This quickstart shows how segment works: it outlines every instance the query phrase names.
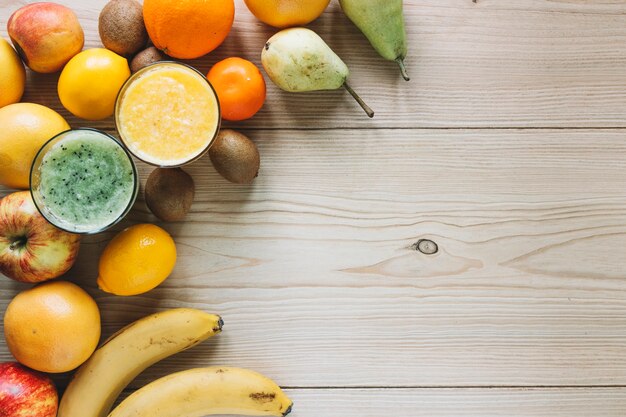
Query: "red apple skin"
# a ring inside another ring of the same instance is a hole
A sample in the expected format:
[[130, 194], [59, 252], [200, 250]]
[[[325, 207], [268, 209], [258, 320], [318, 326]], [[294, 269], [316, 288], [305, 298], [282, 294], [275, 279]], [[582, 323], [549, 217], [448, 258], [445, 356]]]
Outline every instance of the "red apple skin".
[[9, 362], [5, 363], [0, 363], [0, 417], [55, 417], [57, 412], [58, 404], [58, 393], [51, 379], [44, 374], [27, 368], [16, 362]]
[[10, 39], [24, 62], [34, 71], [42, 73], [50, 73], [60, 71], [71, 58], [82, 50], [84, 43], [84, 33], [76, 15], [71, 9], [55, 3], [47, 2], [41, 2], [23, 6], [12, 14], [7, 23], [7, 28]]
[[70, 233], [57, 228], [48, 222], [38, 211], [28, 190], [9, 194], [0, 201], [0, 272], [8, 277], [20, 282], [33, 283], [49, 280], [60, 276], [69, 270], [75, 261], [80, 245], [80, 235]]

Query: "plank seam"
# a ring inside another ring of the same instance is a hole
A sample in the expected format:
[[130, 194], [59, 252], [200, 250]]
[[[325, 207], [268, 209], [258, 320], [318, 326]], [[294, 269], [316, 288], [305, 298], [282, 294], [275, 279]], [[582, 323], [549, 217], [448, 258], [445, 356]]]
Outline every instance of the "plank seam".
[[575, 389], [626, 389], [626, 385], [622, 384], [614, 385], [474, 385], [470, 386], [464, 385], [454, 386], [448, 385], [444, 386], [430, 385], [426, 385], [386, 386], [296, 386], [280, 386], [284, 389], [297, 390], [378, 390], [408, 389], [431, 390], [454, 390], [458, 389], [471, 390], [497, 389], [520, 390], [546, 390]]
[[[626, 126], [622, 127], [549, 127], [545, 126], [539, 127], [379, 127], [339, 127], [317, 128], [292, 128], [288, 127], [282, 128], [255, 127], [223, 126], [223, 128], [231, 128], [241, 132], [250, 131], [300, 131], [304, 132], [309, 131], [356, 131], [385, 130], [412, 131], [509, 131], [542, 131], [546, 130], [555, 131], [626, 131]], [[109, 127], [100, 127], [99, 130], [109, 133], [117, 133], [117, 129]]]
[[[527, 130], [531, 131], [552, 130], [578, 130], [582, 131], [603, 130], [626, 130], [626, 126], [584, 126], [580, 127], [550, 126], [532, 126], [524, 127], [506, 126], [500, 127], [496, 126], [476, 127], [477, 126], [469, 127], [465, 126], [455, 127], [429, 126], [410, 127], [406, 126], [395, 126], [391, 127], [377, 126], [333, 127], [304, 127], [300, 128], [288, 127], [248, 127], [234, 126], [233, 129], [244, 131], [318, 131], [339, 130], [343, 131], [358, 130], [440, 130], [445, 131], [449, 130], [456, 131], [472, 131], [495, 130], [511, 130], [520, 131]], [[231, 127], [224, 126], [226, 129]]]
[[[289, 390], [342, 390], [346, 391], [355, 390], [460, 390], [533, 390], [565, 390], [596, 389], [626, 389], [626, 385], [621, 384], [615, 385], [479, 385], [467, 386], [463, 385], [457, 386], [418, 385], [394, 386], [281, 386], [282, 389]], [[131, 392], [140, 388], [129, 387], [123, 390], [123, 392]]]

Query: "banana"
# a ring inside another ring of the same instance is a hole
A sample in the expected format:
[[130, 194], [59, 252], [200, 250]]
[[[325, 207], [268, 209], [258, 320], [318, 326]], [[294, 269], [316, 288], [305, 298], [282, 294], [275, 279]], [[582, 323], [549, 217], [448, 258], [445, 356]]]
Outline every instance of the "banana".
[[272, 380], [254, 371], [231, 367], [209, 367], [188, 370], [171, 374], [156, 380], [133, 393], [123, 401], [107, 417], [199, 417], [217, 414], [231, 414], [255, 416], [285, 416], [291, 411], [292, 402]]
[[219, 316], [194, 309], [179, 308], [156, 313], [138, 320], [125, 327], [112, 336], [80, 367], [67, 388], [60, 402], [57, 417], [105, 417], [121, 391], [142, 371], [153, 364], [180, 351], [187, 349], [220, 332], [224, 321]]

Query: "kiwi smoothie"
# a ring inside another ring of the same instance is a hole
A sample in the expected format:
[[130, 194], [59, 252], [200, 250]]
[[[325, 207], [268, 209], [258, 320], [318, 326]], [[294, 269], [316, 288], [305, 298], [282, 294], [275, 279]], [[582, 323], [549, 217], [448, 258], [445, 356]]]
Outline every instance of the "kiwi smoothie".
[[31, 172], [31, 189], [35, 203], [44, 217], [59, 228], [76, 233], [94, 233], [105, 229], [120, 220], [129, 210], [137, 196], [137, 176], [135, 167], [129, 155], [117, 140], [110, 136], [92, 129], [77, 129], [62, 133], [44, 145], [35, 159]]

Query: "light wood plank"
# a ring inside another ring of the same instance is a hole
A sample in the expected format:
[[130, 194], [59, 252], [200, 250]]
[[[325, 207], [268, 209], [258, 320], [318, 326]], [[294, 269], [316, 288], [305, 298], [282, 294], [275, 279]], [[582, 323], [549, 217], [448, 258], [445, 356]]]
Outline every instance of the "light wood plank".
[[[343, 15], [337, 2], [333, 1], [327, 12], [311, 26], [330, 44], [352, 69], [351, 84], [377, 112], [376, 118], [370, 121], [344, 91], [303, 94], [286, 94], [269, 84], [267, 105], [256, 117], [238, 126], [271, 128], [360, 127], [625, 127], [626, 71], [626, 1], [553, 1], [529, 0], [522, 2], [511, 0], [406, 0], [405, 5], [410, 47], [407, 63], [413, 80], [407, 84], [402, 80], [394, 65], [379, 58], [361, 34]], [[192, 62], [205, 73], [214, 62], [228, 56], [243, 56], [259, 64], [261, 47], [275, 30], [259, 22], [249, 13], [242, 0], [237, 0], [237, 15], [233, 32], [222, 47], [209, 56]], [[100, 45], [97, 29], [97, 16], [106, 0], [59, 0], [75, 9], [85, 29], [88, 48]], [[61, 109], [56, 93], [56, 76], [31, 75], [25, 100], [39, 102]], [[6, 36], [6, 23], [11, 12], [25, 1], [5, 1], [0, 4], [0, 35]], [[89, 124], [95, 127], [113, 127], [112, 118]], [[86, 125], [84, 121], [69, 116], [72, 125]]]
[[379, 417], [385, 415], [420, 417], [585, 417], [593, 416], [622, 417], [626, 408], [626, 390], [613, 388], [609, 389], [548, 389], [513, 390], [491, 389], [465, 390], [461, 389], [405, 390], [287, 390], [294, 402], [293, 417], [352, 415], [364, 417]]
[[[78, 264], [68, 276], [82, 284], [95, 296], [103, 312], [104, 338], [129, 321], [158, 309], [189, 305], [223, 314], [226, 331], [213, 340], [167, 360], [147, 372], [134, 385], [171, 371], [208, 364], [227, 364], [251, 367], [275, 376], [282, 384], [292, 386], [437, 386], [626, 385], [626, 285], [624, 279], [626, 247], [626, 145], [620, 131], [514, 131], [323, 130], [315, 131], [250, 131], [260, 148], [263, 167], [253, 186], [234, 186], [219, 178], [206, 157], [188, 168], [197, 183], [197, 199], [187, 221], [164, 225], [176, 238], [180, 257], [175, 273], [159, 288], [140, 297], [124, 298], [105, 295], [95, 287], [97, 257], [114, 231], [85, 239]], [[422, 237], [436, 241], [440, 253], [427, 257], [410, 246]], [[5, 279], [0, 281], [0, 311], [20, 286]], [[154, 220], [140, 201], [123, 225]], [[5, 346], [0, 345], [0, 360], [10, 359]], [[143, 179], [151, 169], [141, 165]]]
[[[622, 388], [547, 389], [543, 388], [531, 389], [470, 389], [451, 388], [441, 389], [285, 389], [286, 394], [295, 402], [291, 417], [305, 417], [353, 415], [363, 417], [377, 417], [391, 415], [418, 417], [586, 417], [592, 416], [613, 417], [623, 417], [626, 406], [626, 389]], [[120, 396], [120, 401], [131, 393], [127, 391]]]
[[[623, 417], [626, 406], [626, 392], [625, 388], [565, 389], [467, 389], [452, 388], [442, 389], [285, 389], [286, 394], [295, 402], [291, 417], [305, 417], [353, 415], [363, 417], [377, 417], [391, 415], [418, 417], [585, 417], [593, 416], [612, 417]], [[120, 397], [120, 401], [130, 393], [125, 391]]]

